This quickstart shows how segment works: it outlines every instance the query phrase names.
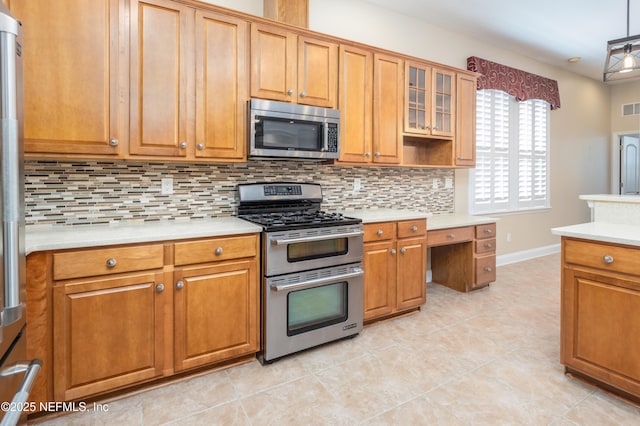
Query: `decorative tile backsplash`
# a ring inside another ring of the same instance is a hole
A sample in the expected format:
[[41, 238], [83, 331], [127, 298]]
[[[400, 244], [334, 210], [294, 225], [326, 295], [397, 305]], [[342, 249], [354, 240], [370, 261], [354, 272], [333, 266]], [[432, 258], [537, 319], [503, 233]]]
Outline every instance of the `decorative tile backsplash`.
[[[71, 225], [107, 223], [122, 221], [197, 219], [235, 215], [237, 205], [236, 184], [269, 181], [313, 182], [323, 184], [323, 209], [329, 210], [349, 208], [378, 207], [401, 208], [438, 213], [452, 213], [454, 206], [454, 188], [444, 188], [446, 179], [454, 180], [454, 171], [450, 169], [395, 168], [391, 167], [343, 167], [305, 161], [251, 160], [245, 163], [233, 164], [136, 163], [132, 162], [75, 161], [62, 162], [27, 160], [25, 164], [25, 181], [26, 221], [28, 225], [38, 224]], [[161, 178], [173, 177], [174, 194], [161, 195]], [[352, 191], [355, 178], [360, 179], [360, 192]], [[437, 178], [438, 188], [433, 188], [433, 180]]]

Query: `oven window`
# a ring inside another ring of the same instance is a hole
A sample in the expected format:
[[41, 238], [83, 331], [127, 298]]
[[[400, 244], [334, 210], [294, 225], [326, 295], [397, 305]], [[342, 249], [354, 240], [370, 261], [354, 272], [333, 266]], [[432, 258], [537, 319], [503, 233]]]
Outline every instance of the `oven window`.
[[348, 237], [315, 241], [287, 244], [287, 259], [289, 263], [327, 257], [337, 256], [341, 256], [348, 253]]
[[287, 297], [287, 335], [292, 336], [331, 325], [346, 321], [348, 316], [347, 308], [348, 304], [348, 282], [337, 283], [290, 292]]
[[260, 122], [256, 125], [255, 144], [257, 148], [291, 150], [319, 151], [323, 148], [322, 137], [322, 124], [320, 123], [309, 121], [258, 116], [256, 117]]

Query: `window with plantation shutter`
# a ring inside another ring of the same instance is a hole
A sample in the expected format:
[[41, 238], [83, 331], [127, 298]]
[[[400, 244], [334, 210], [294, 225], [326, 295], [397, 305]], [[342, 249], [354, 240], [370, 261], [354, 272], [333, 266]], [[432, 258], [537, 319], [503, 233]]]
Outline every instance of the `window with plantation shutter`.
[[549, 207], [549, 104], [541, 100], [532, 100], [517, 102], [513, 97], [502, 91], [490, 89], [477, 91], [476, 146], [476, 168], [470, 172], [470, 212], [475, 213], [491, 213], [512, 212]]

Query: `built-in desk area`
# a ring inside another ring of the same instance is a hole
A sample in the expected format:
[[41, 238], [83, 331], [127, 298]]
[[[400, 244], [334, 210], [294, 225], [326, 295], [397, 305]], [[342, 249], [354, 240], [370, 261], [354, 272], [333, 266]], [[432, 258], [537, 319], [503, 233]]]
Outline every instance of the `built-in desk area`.
[[432, 275], [432, 281], [462, 292], [467, 292], [482, 288], [488, 285], [496, 279], [496, 219], [492, 218], [463, 215], [442, 215], [429, 218], [427, 242], [430, 252], [430, 267]]

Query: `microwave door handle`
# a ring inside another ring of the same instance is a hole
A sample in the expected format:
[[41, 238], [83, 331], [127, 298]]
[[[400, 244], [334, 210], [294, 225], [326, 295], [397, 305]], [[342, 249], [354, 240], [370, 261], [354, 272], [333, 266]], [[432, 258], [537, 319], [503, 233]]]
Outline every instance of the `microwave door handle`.
[[323, 141], [322, 152], [328, 152], [329, 148], [328, 145], [328, 141], [329, 133], [328, 135], [329, 127], [326, 122], [322, 125], [323, 129], [322, 131], [323, 133]]
[[329, 277], [325, 277], [317, 279], [308, 280], [300, 283], [277, 285], [270, 285], [271, 290], [276, 292], [298, 290], [315, 287], [321, 285], [332, 282], [338, 282], [346, 279], [355, 278], [363, 275], [363, 271], [361, 268], [357, 268], [352, 272], [343, 274], [336, 276]]
[[333, 234], [329, 234], [325, 235], [304, 237], [287, 239], [275, 239], [271, 240], [271, 245], [275, 246], [296, 243], [319, 241], [333, 239], [338, 238], [363, 236], [364, 232], [362, 231], [356, 231], [352, 232]]

